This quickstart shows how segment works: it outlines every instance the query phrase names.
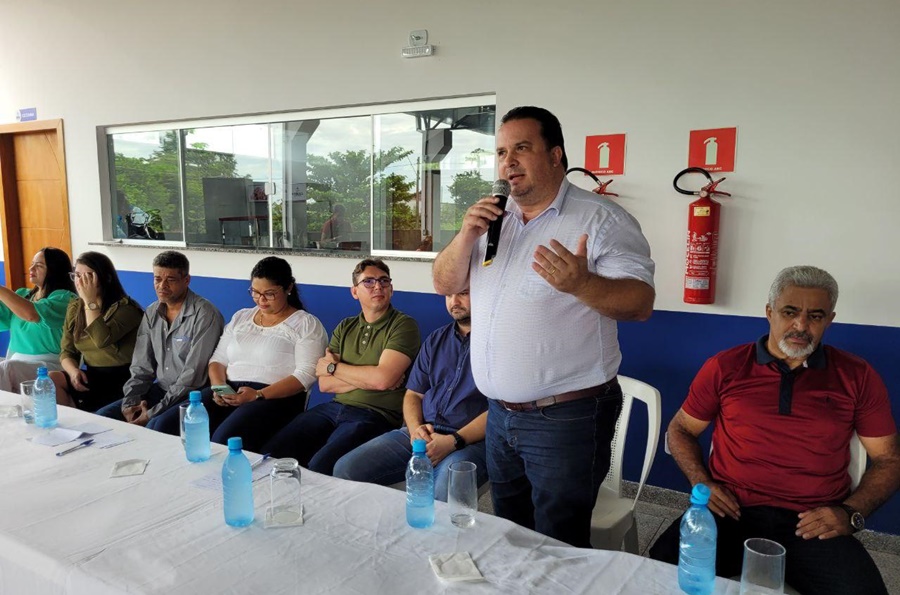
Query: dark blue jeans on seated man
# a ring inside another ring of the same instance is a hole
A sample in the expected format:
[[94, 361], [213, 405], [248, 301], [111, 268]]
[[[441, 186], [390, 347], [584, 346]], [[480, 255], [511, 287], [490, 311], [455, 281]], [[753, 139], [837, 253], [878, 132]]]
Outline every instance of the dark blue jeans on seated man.
[[590, 548], [590, 526], [592, 513], [599, 489], [609, 470], [612, 439], [622, 404], [622, 392], [617, 382], [602, 386], [598, 395], [528, 411], [509, 411], [495, 400], [490, 399], [486, 435], [487, 463], [495, 514], [521, 525], [577, 547]]
[[[121, 410], [123, 399], [119, 399], [101, 408], [95, 412], [98, 415], [122, 421], [126, 421]], [[153, 383], [143, 398], [147, 403], [149, 408], [151, 408], [160, 402], [165, 396], [166, 392], [157, 383]], [[147, 428], [160, 431], [160, 423], [165, 412], [173, 409], [177, 420], [177, 404], [184, 401], [179, 401], [150, 419], [146, 426]]]
[[[771, 506], [742, 507], [739, 521], [714, 514], [717, 526], [716, 575], [728, 578], [742, 575], [744, 543], [749, 538], [764, 538], [777, 542], [786, 548], [785, 582], [802, 594], [828, 595], [887, 595], [886, 587], [875, 563], [862, 544], [853, 536], [840, 536], [828, 539], [804, 539], [794, 533], [799, 520], [797, 511]], [[659, 537], [649, 552], [651, 558], [673, 564], [679, 563], [680, 517]]]
[[396, 427], [381, 414], [373, 410], [345, 405], [332, 401], [317, 406], [297, 416], [266, 443], [261, 452], [269, 453], [276, 458], [291, 457], [297, 459], [301, 466], [326, 475], [332, 475], [335, 464], [342, 456], [375, 437], [385, 433]]
[[[408, 428], [404, 426], [372, 439], [340, 458], [334, 466], [333, 475], [339, 478], [388, 486], [404, 481], [406, 469], [412, 454], [412, 447]], [[449, 467], [453, 462], [466, 461], [475, 463], [477, 484], [481, 487], [487, 480], [484, 440], [450, 453], [434, 467], [434, 490], [436, 500], [447, 501], [449, 478]], [[436, 433], [451, 434], [455, 429], [435, 424]]]

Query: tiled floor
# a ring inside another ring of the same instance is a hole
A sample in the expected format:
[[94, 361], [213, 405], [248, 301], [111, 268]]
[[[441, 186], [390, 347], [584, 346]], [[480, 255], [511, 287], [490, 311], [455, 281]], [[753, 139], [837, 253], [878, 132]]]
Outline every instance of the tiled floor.
[[[680, 516], [687, 505], [687, 495], [674, 492], [667, 494], [656, 492], [648, 496], [657, 501], [664, 500], [679, 507], [672, 507], [644, 501], [644, 494], [636, 509], [636, 517], [638, 525], [639, 549], [640, 554], [645, 556], [658, 535]], [[863, 534], [861, 539], [867, 546], [883, 577], [891, 595], [900, 595], [900, 537], [868, 532]], [[479, 510], [493, 514], [493, 508], [490, 498], [490, 494], [486, 493], [479, 499]]]

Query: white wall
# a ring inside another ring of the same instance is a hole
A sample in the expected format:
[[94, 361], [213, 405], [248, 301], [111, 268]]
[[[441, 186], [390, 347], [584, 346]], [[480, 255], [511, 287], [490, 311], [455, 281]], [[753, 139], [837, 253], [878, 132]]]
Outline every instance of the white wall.
[[[760, 315], [770, 279], [784, 265], [810, 263], [830, 269], [842, 286], [839, 320], [900, 327], [900, 312], [891, 302], [900, 292], [900, 238], [894, 229], [900, 213], [900, 117], [900, 3], [895, 0], [752, 2], [698, 0], [564, 3], [529, 0], [513, 3], [466, 0], [453, 2], [332, 0], [328, 3], [225, 0], [132, 2], [34, 0], [0, 3], [0, 121], [13, 121], [16, 108], [36, 106], [40, 118], [64, 118], [74, 250], [79, 252], [101, 236], [96, 126], [496, 92], [499, 113], [519, 104], [538, 104], [553, 110], [563, 122], [571, 165], [582, 165], [585, 134], [628, 132], [627, 174], [612, 185], [623, 205], [640, 218], [657, 260], [658, 309]], [[688, 199], [672, 191], [671, 179], [686, 163], [689, 129], [738, 126], [737, 168], [722, 187], [736, 195], [723, 208], [718, 303], [709, 307], [686, 306], [680, 299]], [[196, 274], [243, 277], [257, 258], [190, 252]], [[345, 286], [350, 261], [296, 257], [302, 280]], [[431, 59], [402, 60], [398, 55], [411, 29], [427, 28], [438, 53]], [[399, 290], [431, 291], [429, 263], [405, 263], [395, 267]], [[147, 270], [151, 251], [111, 247], [109, 252], [122, 269]]]

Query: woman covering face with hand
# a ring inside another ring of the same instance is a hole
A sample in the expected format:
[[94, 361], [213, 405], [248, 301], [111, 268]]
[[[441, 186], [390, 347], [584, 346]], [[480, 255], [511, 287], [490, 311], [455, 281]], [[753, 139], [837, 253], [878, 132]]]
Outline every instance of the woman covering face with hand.
[[[64, 324], [59, 357], [63, 371], [49, 374], [56, 384], [58, 404], [72, 406], [93, 412], [102, 406], [122, 398], [123, 386], [130, 376], [129, 368], [143, 311], [139, 305], [126, 295], [112, 263], [108, 257], [98, 252], [85, 252], [78, 257], [74, 270], [71, 274], [79, 298], [69, 303]], [[85, 369], [79, 367], [83, 358]]]
[[18, 392], [20, 382], [36, 379], [37, 367], [44, 366], [51, 370], [58, 370], [60, 366], [58, 357], [63, 324], [67, 306], [75, 295], [75, 288], [69, 276], [72, 267], [70, 257], [61, 250], [47, 246], [35, 254], [28, 271], [33, 288], [21, 288], [15, 291], [0, 285], [0, 331], [10, 330], [9, 349], [6, 360], [0, 360], [0, 390]]

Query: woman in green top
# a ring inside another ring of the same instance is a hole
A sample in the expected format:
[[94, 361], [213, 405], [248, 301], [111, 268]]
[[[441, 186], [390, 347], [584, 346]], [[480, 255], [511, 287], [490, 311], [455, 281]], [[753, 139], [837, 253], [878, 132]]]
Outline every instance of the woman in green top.
[[[63, 371], [50, 373], [57, 389], [57, 400], [60, 405], [72, 406], [92, 412], [105, 405], [123, 398], [123, 386], [130, 377], [130, 366], [138, 330], [143, 314], [142, 308], [125, 293], [113, 264], [106, 255], [96, 252], [85, 252], [78, 257], [72, 275], [79, 298], [69, 304], [66, 314], [59, 358]], [[85, 369], [80, 368], [83, 359]]]
[[63, 321], [68, 303], [74, 296], [75, 287], [68, 275], [71, 270], [71, 260], [64, 251], [46, 246], [35, 255], [29, 268], [29, 279], [34, 285], [34, 289], [21, 288], [14, 292], [8, 288], [0, 286], [0, 331], [10, 330], [9, 351], [5, 360], [0, 361], [0, 390], [18, 392], [20, 382], [35, 379], [38, 367], [45, 366], [52, 370], [60, 368], [58, 358]]

